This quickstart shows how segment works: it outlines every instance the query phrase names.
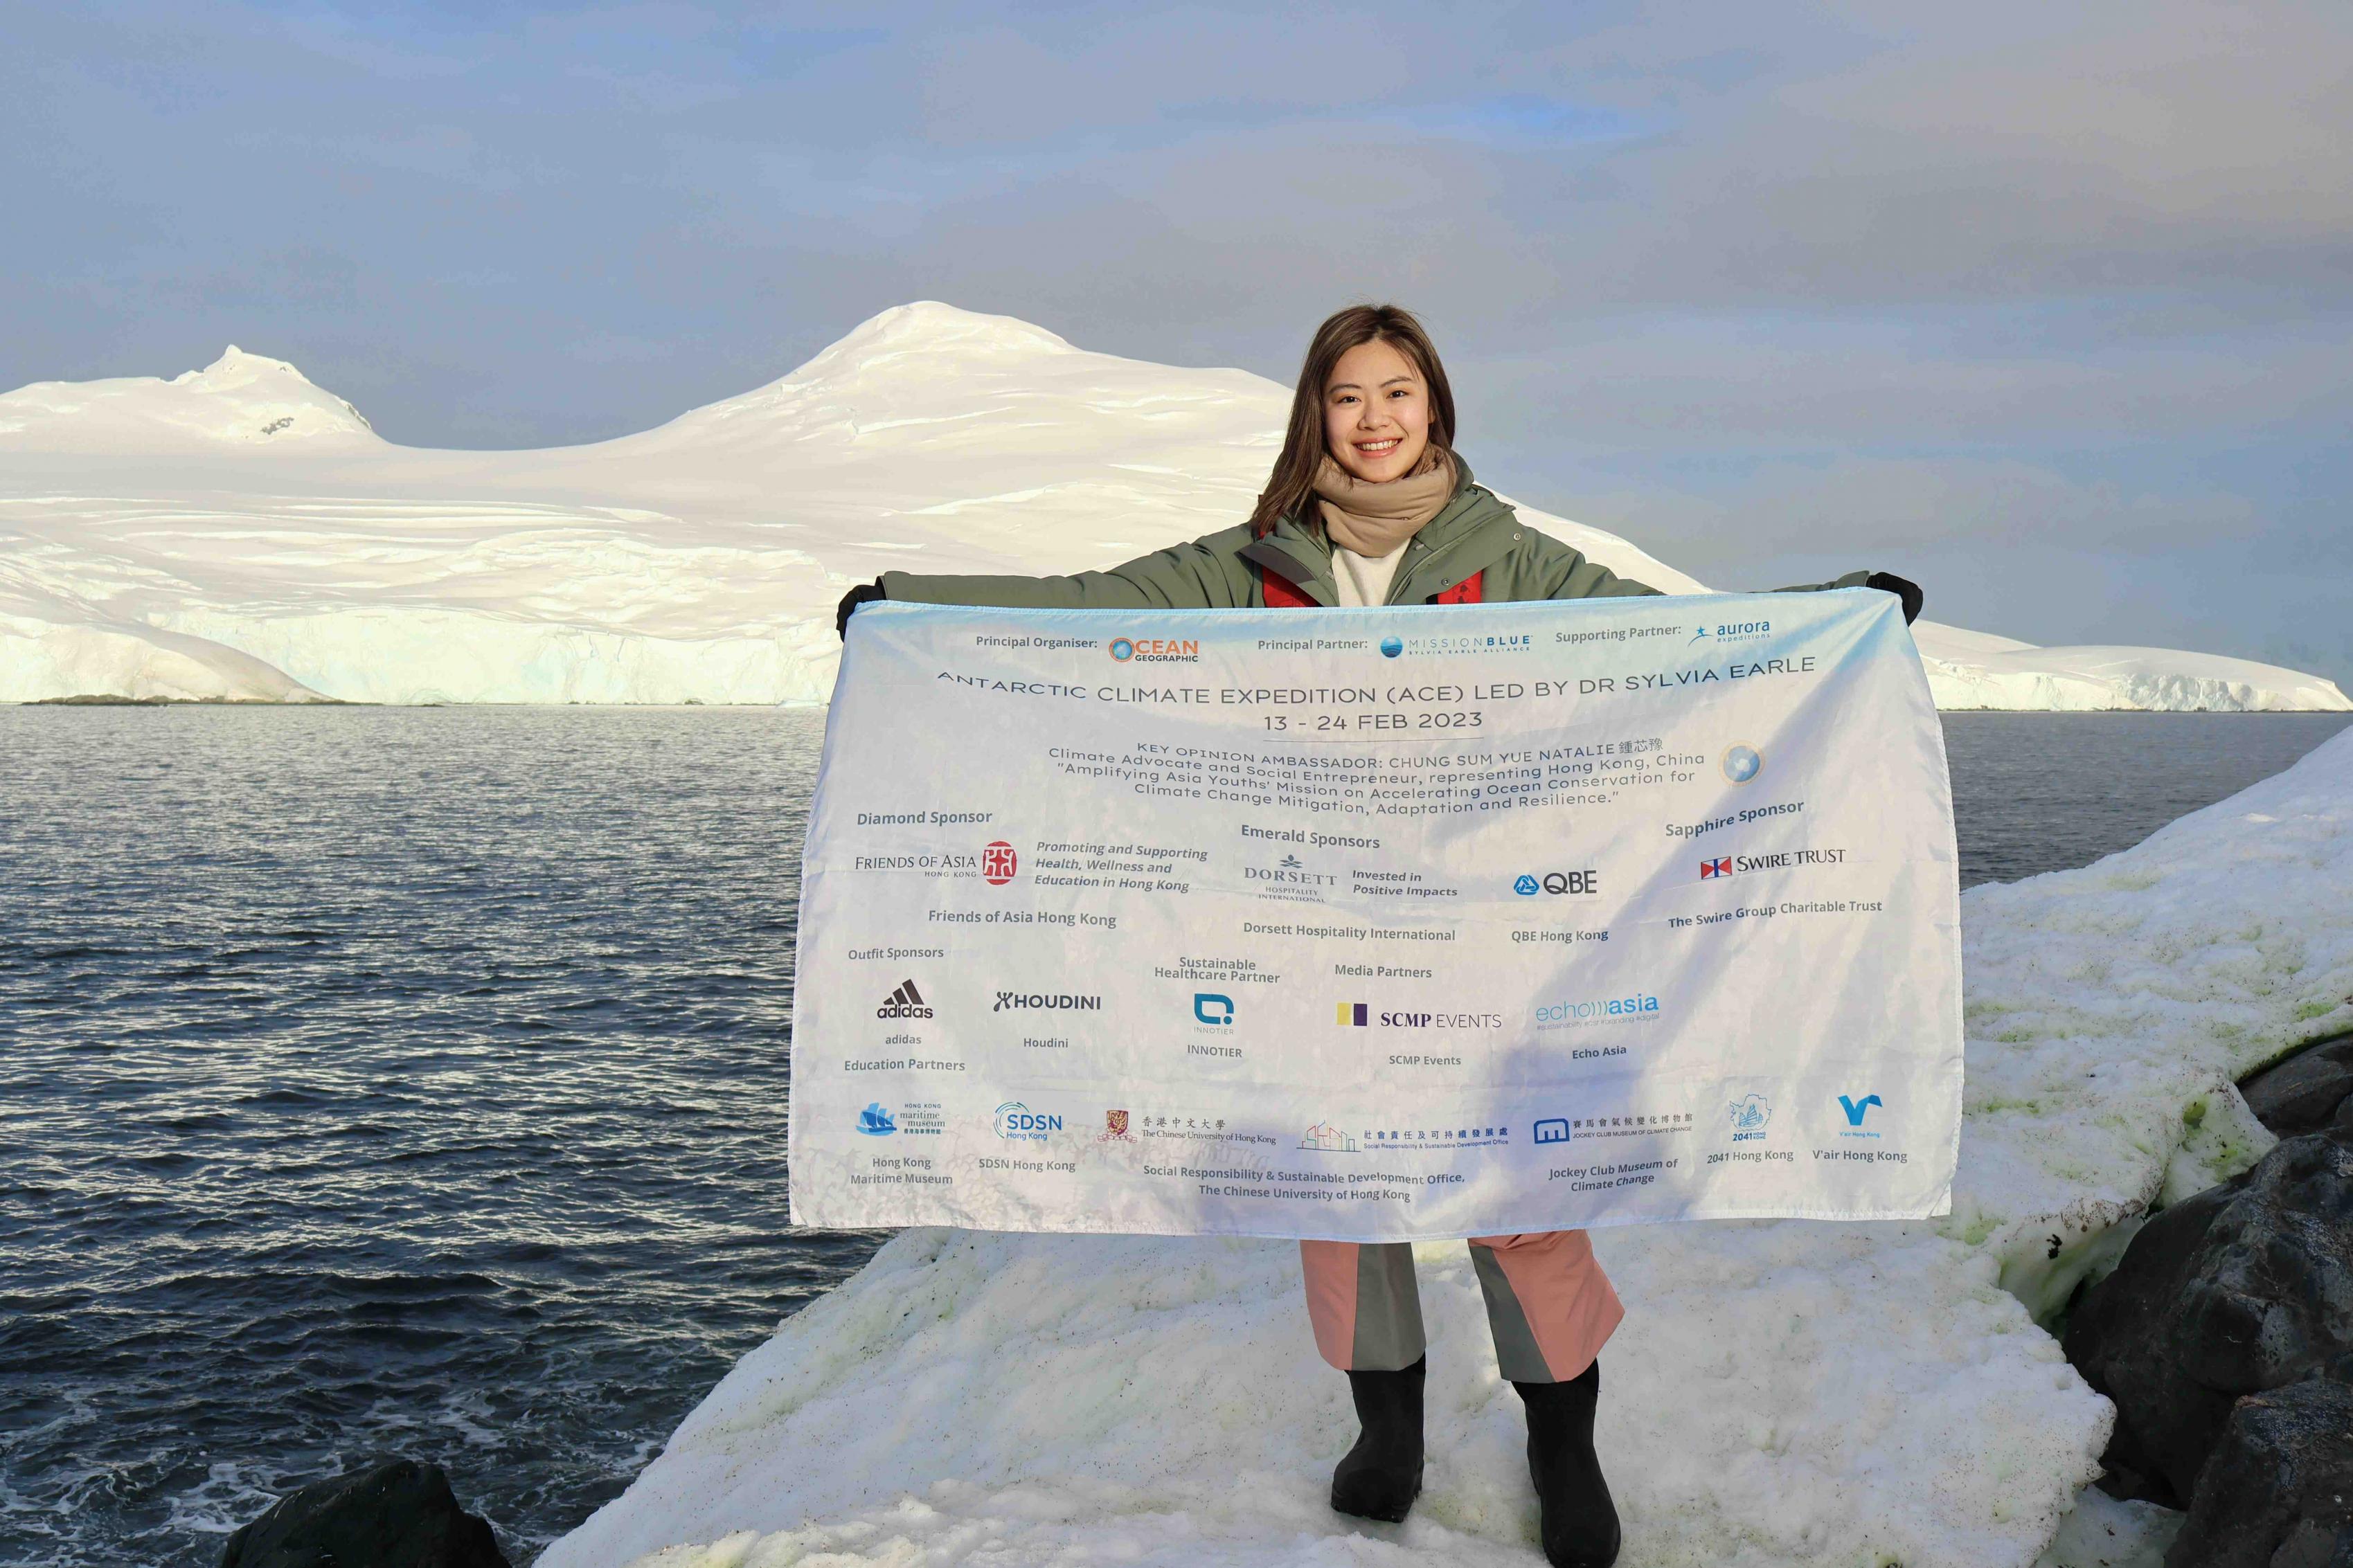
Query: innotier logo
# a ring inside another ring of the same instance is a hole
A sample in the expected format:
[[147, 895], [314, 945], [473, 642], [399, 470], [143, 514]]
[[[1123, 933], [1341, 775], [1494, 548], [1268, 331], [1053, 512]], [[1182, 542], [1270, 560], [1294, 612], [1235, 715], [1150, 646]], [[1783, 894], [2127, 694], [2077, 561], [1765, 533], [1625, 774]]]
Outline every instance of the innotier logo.
[[905, 981], [877, 1008], [876, 1016], [882, 1019], [931, 1018], [935, 1013], [920, 994], [911, 977]]
[[1193, 999], [1193, 1015], [1198, 1023], [1216, 1026], [1231, 1026], [1234, 1021], [1235, 1005], [1229, 997], [1219, 994], [1197, 993]]

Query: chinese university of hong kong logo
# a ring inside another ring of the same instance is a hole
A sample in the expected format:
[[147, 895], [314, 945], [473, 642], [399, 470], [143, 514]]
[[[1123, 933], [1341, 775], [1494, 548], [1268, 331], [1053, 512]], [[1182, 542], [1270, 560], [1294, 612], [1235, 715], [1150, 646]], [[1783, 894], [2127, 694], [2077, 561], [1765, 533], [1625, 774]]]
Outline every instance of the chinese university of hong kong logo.
[[988, 843], [982, 852], [980, 868], [982, 878], [992, 886], [1003, 886], [1014, 879], [1018, 871], [1018, 857], [1010, 843], [999, 840]]
[[1133, 1142], [1129, 1130], [1129, 1111], [1124, 1109], [1105, 1110], [1105, 1131], [1098, 1137], [1098, 1142]]

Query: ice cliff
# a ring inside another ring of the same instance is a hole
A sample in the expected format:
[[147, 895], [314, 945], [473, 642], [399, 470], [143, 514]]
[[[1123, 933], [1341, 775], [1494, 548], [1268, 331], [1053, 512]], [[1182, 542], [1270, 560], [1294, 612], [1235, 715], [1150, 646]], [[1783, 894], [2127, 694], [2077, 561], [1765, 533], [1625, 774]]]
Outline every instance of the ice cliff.
[[[284, 363], [230, 349], [216, 364], [175, 378], [37, 384], [0, 396], [0, 701], [80, 696], [478, 702], [822, 702], [837, 655], [831, 608], [844, 588], [889, 568], [1039, 572], [1092, 567], [1232, 522], [1248, 510], [1278, 447], [1287, 391], [1240, 371], [1173, 368], [1085, 352], [1027, 323], [923, 301], [882, 312], [782, 380], [638, 435], [587, 447], [519, 452], [433, 451], [385, 443], [352, 406]], [[1947, 707], [2284, 709], [2353, 707], [2327, 680], [2247, 661], [2142, 648], [2042, 648], [1924, 622], [1916, 632], [1939, 702]], [[1526, 518], [1620, 572], [1673, 592], [1701, 585], [1616, 536], [1527, 509]]]
[[[2158, 1511], [2087, 1493], [2112, 1418], [2039, 1326], [2155, 1205], [2242, 1170], [2271, 1145], [2232, 1081], [2297, 1044], [2353, 1024], [2353, 731], [2289, 770], [2091, 867], [1964, 895], [1969, 1089], [1954, 1214], [1935, 1225], [1741, 1223], [1607, 1230], [1595, 1242], [1630, 1312], [1605, 1356], [1600, 1442], [1626, 1521], [1628, 1568], [1844, 1563], [1858, 1568], [2025, 1568], [2063, 1529], [2044, 1568], [2155, 1562]], [[909, 1231], [736, 1366], [628, 1491], [542, 1557], [540, 1568], [775, 1568], [789, 1563], [1534, 1564], [1517, 1400], [1494, 1376], [1475, 1281], [1459, 1245], [1419, 1247], [1432, 1335], [1428, 1491], [1401, 1529], [1336, 1518], [1323, 1500], [1327, 1471], [1355, 1433], [1343, 1382], [1315, 1358], [1289, 1244], [1018, 1236]]]

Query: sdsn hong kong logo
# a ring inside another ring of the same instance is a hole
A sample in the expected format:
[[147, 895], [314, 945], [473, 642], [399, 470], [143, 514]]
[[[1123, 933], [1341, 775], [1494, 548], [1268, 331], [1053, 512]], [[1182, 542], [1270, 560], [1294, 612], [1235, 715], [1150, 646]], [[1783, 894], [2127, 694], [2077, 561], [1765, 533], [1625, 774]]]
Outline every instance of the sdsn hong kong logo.
[[1107, 652], [1117, 662], [1199, 662], [1198, 640], [1120, 637], [1107, 643]]
[[1001, 1103], [994, 1113], [993, 1125], [999, 1139], [1020, 1142], [1045, 1142], [1050, 1134], [1063, 1131], [1063, 1118], [1058, 1113], [1033, 1111], [1019, 1100]]

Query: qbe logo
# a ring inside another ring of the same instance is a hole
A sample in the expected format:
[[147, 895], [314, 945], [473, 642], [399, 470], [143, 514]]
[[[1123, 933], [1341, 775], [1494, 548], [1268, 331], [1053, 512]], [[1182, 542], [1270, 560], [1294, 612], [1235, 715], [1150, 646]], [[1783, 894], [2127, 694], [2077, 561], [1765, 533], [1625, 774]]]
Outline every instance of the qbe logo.
[[1008, 841], [991, 841], [985, 847], [981, 856], [980, 871], [983, 879], [992, 886], [1004, 886], [1015, 879], [1018, 871], [1018, 856]]

